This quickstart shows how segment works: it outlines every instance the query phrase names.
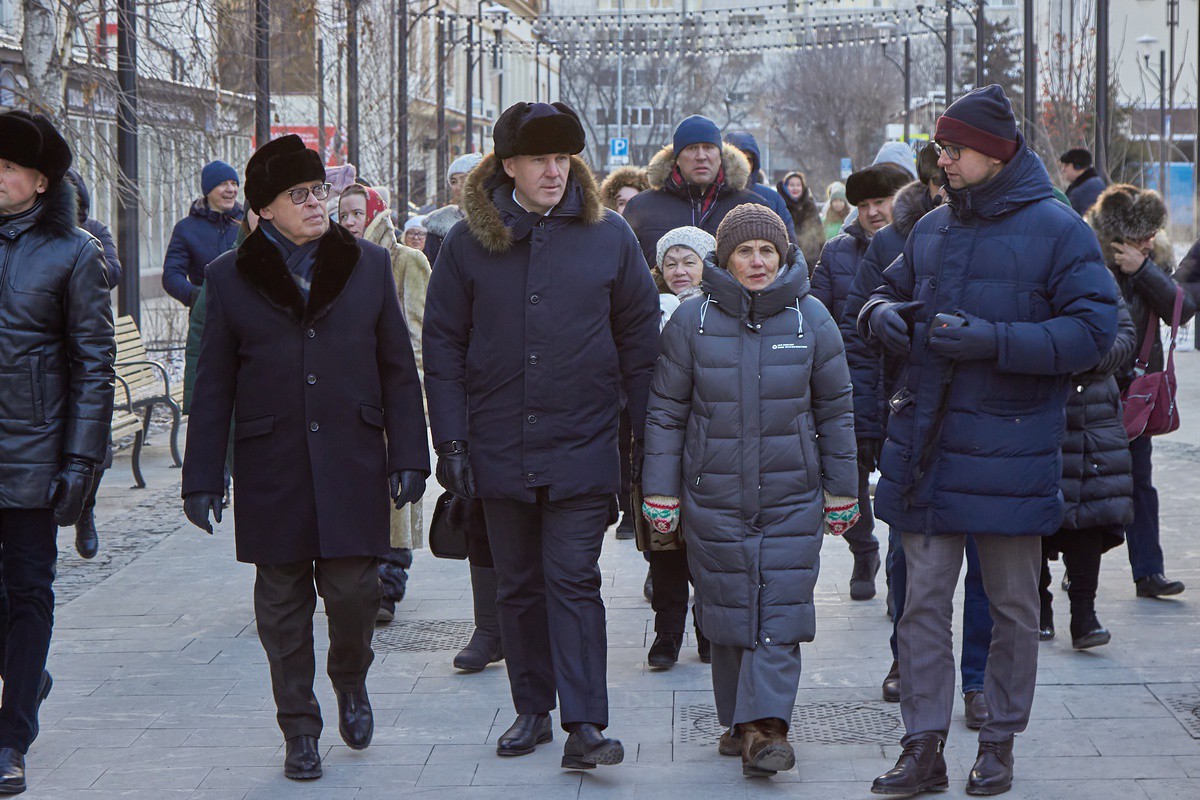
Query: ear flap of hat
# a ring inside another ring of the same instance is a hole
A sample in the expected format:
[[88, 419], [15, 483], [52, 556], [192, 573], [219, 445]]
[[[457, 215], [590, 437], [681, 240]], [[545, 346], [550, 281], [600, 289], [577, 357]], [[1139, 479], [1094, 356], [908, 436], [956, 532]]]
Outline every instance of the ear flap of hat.
[[1142, 241], [1153, 235], [1165, 225], [1167, 216], [1166, 206], [1161, 196], [1155, 191], [1141, 190], [1131, 184], [1116, 184], [1108, 188], [1100, 195], [1089, 218], [1103, 239], [1133, 242]]

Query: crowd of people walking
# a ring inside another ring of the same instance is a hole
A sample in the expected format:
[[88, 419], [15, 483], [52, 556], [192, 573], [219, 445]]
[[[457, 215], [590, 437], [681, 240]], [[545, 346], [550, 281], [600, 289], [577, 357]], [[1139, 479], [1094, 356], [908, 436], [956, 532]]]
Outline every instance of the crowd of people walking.
[[[492, 152], [456, 158], [445, 177], [452, 202], [409, 219], [389, 208], [387, 193], [345, 167], [331, 169], [295, 135], [261, 143], [242, 171], [216, 160], [199, 172], [200, 195], [173, 232], [162, 275], [165, 291], [188, 308], [187, 442], [181, 490], [185, 518], [209, 534], [232, 504], [237, 559], [255, 566], [253, 605], [286, 751], [283, 774], [299, 781], [322, 776], [312, 616], [323, 597], [340, 738], [354, 750], [370, 746], [375, 724], [366, 685], [374, 626], [393, 623], [427, 527], [420, 504], [431, 474], [445, 491], [429, 524], [465, 534], [476, 630], [452, 666], [468, 674], [504, 661], [516, 719], [496, 741], [497, 756], [520, 757], [553, 740], [557, 707], [565, 770], [620, 764], [625, 748], [609, 731], [606, 624], [599, 559], [608, 529], [644, 553], [655, 635], [646, 664], [662, 672], [678, 663], [690, 611], [700, 660], [710, 664], [722, 755], [739, 758], [744, 776], [764, 779], [797, 764], [789, 733], [802, 670], [802, 646], [817, 636], [815, 593], [825, 535], [842, 537], [853, 555], [850, 600], [875, 598], [881, 569], [893, 628], [882, 700], [899, 703], [905, 728], [900, 758], [870, 789], [900, 797], [949, 787], [945, 757], [957, 688], [979, 749], [965, 786], [975, 796], [1008, 792], [1014, 777], [1013, 738], [1027, 728], [1035, 692], [1039, 641], [1055, 636], [1049, 560], [1064, 560], [1072, 646], [1083, 651], [1111, 641], [1095, 610], [1102, 553], [1126, 543], [1136, 596], [1156, 599], [1185, 591], [1165, 575], [1150, 438], [1179, 424], [1171, 384], [1174, 342], [1164, 350], [1159, 329], [1189, 322], [1200, 299], [1200, 242], [1176, 269], [1161, 196], [1127, 184], [1107, 186], [1084, 149], [1062, 154], [1063, 194], [1023, 138], [1003, 90], [988, 85], [948, 106], [926, 148], [886, 142], [872, 163], [815, 193], [803, 171], [766, 178], [755, 136], [690, 115], [646, 167], [622, 167], [600, 181], [580, 155], [588, 146], [580, 117], [564, 103], [515, 103], [495, 121]], [[44, 116], [0, 114], [0, 277], [12, 291], [0, 292], [0, 666], [0, 794], [25, 790], [24, 756], [38, 734], [37, 709], [53, 687], [46, 665], [53, 606], [56, 525], [76, 525], [78, 554], [90, 559], [102, 545], [90, 510], [110, 449], [115, 343], [108, 293], [121, 269], [108, 232], [88, 217], [87, 191], [65, 140]], [[965, 559], [963, 634], [957, 681], [950, 614]], [[1167, 391], [1162, 407], [1129, 389], [1151, 384]], [[890, 526], [883, 558], [875, 523]]]

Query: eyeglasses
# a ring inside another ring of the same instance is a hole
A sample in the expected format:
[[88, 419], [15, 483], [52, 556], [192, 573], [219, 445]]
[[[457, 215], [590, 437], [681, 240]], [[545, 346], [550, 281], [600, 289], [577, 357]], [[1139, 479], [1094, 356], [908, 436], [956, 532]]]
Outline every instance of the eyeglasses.
[[944, 153], [953, 161], [959, 160], [962, 154], [964, 147], [959, 145], [936, 143], [936, 141], [933, 145], [939, 157]]
[[328, 198], [332, 187], [331, 183], [324, 183], [313, 187], [303, 187], [287, 191], [286, 193], [289, 197], [292, 203], [296, 205], [301, 205], [308, 201], [310, 193], [317, 201], [323, 201]]

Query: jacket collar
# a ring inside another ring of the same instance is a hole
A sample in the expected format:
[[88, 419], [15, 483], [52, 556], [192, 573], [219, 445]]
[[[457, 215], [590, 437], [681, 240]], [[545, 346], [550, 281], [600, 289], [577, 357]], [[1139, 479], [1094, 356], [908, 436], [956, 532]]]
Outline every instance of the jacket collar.
[[934, 200], [930, 197], [928, 188], [919, 181], [914, 181], [901, 189], [895, 196], [893, 203], [892, 216], [892, 226], [905, 240], [914, 227], [917, 221], [936, 206]]
[[[725, 182], [719, 194], [733, 193], [746, 189], [750, 182], [750, 165], [745, 155], [730, 144], [723, 144], [722, 149], [722, 165], [725, 175]], [[676, 164], [672, 146], [667, 146], [658, 152], [652, 159], [647, 168], [647, 178], [651, 189], [678, 193], [682, 193], [672, 185], [670, 178]]]
[[809, 281], [807, 269], [801, 265], [799, 252], [793, 245], [789, 252], [787, 262], [771, 284], [764, 289], [753, 292], [747, 289], [727, 270], [716, 265], [714, 253], [706, 258], [702, 279], [701, 290], [722, 312], [738, 319], [748, 325], [752, 325], [790, 308], [798, 310], [798, 301], [809, 293]]
[[1094, 166], [1085, 169], [1076, 179], [1071, 182], [1065, 191], [1069, 193], [1087, 181], [1095, 177], [1099, 177], [1099, 173]]
[[189, 214], [215, 223], [226, 222], [237, 223], [243, 218], [244, 212], [241, 205], [235, 203], [234, 207], [228, 212], [220, 213], [208, 206], [205, 198], [201, 197], [194, 201], [189, 210]]
[[287, 268], [279, 249], [259, 230], [255, 230], [237, 250], [235, 264], [240, 275], [273, 306], [286, 313], [296, 323], [306, 327], [325, 315], [344, 289], [350, 278], [361, 255], [361, 249], [354, 237], [340, 225], [331, 224], [329, 230], [319, 239], [311, 291], [307, 305], [300, 290]]
[[947, 187], [948, 202], [959, 221], [965, 221], [976, 217], [985, 220], [999, 219], [1028, 204], [1054, 196], [1049, 176], [1040, 158], [1027, 147], [1022, 136], [1018, 132], [1019, 148], [1017, 154], [995, 177], [980, 185], [958, 189]]

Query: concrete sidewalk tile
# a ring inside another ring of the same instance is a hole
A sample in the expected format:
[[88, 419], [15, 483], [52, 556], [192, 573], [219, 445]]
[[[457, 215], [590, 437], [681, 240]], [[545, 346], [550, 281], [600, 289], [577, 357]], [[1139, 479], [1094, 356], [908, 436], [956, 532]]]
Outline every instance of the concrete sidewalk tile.
[[1138, 785], [1150, 800], [1194, 800], [1200, 796], [1200, 779], [1182, 779], [1164, 780], [1146, 779], [1137, 781]]
[[92, 788], [115, 791], [119, 790], [168, 789], [198, 789], [212, 768], [208, 766], [192, 767], [171, 765], [169, 766], [127, 768], [120, 766], [110, 767], [92, 784]]
[[469, 761], [462, 764], [428, 764], [423, 768], [417, 783], [417, 787], [463, 787], [471, 785], [478, 765]]

